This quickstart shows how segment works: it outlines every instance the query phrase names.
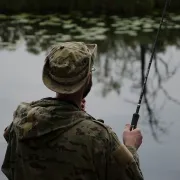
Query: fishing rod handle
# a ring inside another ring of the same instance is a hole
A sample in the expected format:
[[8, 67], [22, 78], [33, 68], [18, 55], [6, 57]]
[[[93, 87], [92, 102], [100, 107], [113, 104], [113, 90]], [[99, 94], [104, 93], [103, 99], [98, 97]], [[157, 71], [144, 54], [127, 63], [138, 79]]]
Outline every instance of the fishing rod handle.
[[139, 114], [138, 113], [134, 113], [132, 118], [130, 130], [131, 131], [134, 129], [136, 129], [139, 118]]

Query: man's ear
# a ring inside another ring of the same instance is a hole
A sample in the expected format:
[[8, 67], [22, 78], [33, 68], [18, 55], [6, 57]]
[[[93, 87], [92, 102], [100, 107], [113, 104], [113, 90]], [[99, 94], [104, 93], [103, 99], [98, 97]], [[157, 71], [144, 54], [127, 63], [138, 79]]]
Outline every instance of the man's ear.
[[92, 79], [92, 73], [90, 72], [88, 76], [88, 78], [87, 82], [89, 83]]

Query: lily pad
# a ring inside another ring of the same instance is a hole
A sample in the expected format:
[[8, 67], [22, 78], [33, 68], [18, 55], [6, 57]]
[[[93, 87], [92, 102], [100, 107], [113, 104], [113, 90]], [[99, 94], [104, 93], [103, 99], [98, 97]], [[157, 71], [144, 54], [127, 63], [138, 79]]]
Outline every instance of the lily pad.
[[63, 23], [66, 24], [72, 24], [73, 21], [70, 19], [68, 20], [64, 20]]
[[139, 34], [137, 32], [133, 31], [126, 31], [125, 34], [128, 34], [130, 36], [137, 36]]
[[81, 17], [81, 21], [85, 21], [84, 22], [88, 21], [88, 18], [83, 17], [82, 19]]
[[10, 45], [9, 47], [8, 45], [6, 49], [9, 51], [15, 51], [16, 49], [16, 45]]
[[110, 16], [110, 18], [115, 20], [119, 19], [119, 17], [115, 15], [114, 16]]
[[85, 35], [84, 40], [89, 41], [94, 41], [95, 39], [91, 36], [86, 36]]
[[123, 27], [118, 27], [118, 29], [116, 30], [125, 31], [129, 29], [129, 27], [125, 26]]
[[147, 24], [147, 23], [143, 25], [143, 28], [147, 29], [151, 29], [152, 28], [152, 24]]
[[33, 29], [32, 26], [24, 26], [23, 28], [27, 30], [32, 30]]
[[100, 22], [96, 24], [97, 26], [104, 27], [105, 25], [105, 23], [104, 22]]
[[143, 29], [142, 31], [146, 33], [155, 31], [152, 29]]
[[8, 18], [9, 17], [3, 14], [0, 14], [0, 20], [4, 20]]
[[180, 29], [180, 25], [178, 24], [173, 27], [176, 29]]
[[68, 41], [70, 41], [72, 39], [71, 35], [63, 35], [61, 38], [57, 39], [57, 42]]
[[33, 35], [26, 35], [25, 38], [30, 39], [34, 39], [36, 37]]
[[8, 42], [0, 42], [0, 45], [4, 46], [8, 46], [12, 43]]
[[36, 32], [35, 34], [38, 35], [42, 35], [48, 32], [47, 31], [46, 29], [42, 29], [42, 30]]
[[171, 19], [174, 21], [180, 21], [180, 15], [176, 16], [172, 16]]
[[70, 29], [76, 26], [76, 24], [64, 24], [63, 27], [65, 29]]
[[30, 20], [26, 19], [20, 18], [22, 19], [18, 19], [17, 18], [16, 23], [23, 24], [28, 24], [30, 22], [28, 21]]
[[83, 35], [77, 35], [72, 37], [75, 39], [80, 40], [85, 38], [85, 36]]
[[125, 31], [117, 30], [113, 32], [115, 33], [113, 34], [118, 34], [116, 35], [121, 34], [125, 34]]
[[6, 28], [10, 31], [11, 31], [15, 30], [15, 27], [8, 26], [10, 27]]
[[23, 14], [18, 14], [14, 16], [11, 16], [15, 19], [18, 19], [27, 18], [31, 16], [32, 15], [25, 13], [21, 13]]
[[138, 20], [136, 20], [132, 22], [133, 27], [134, 26], [138, 26], [142, 25], [142, 22]]
[[99, 34], [103, 34], [109, 30], [108, 28], [98, 27], [91, 27], [93, 28], [89, 28], [88, 31], [91, 32]]
[[107, 36], [103, 35], [96, 35], [95, 37], [94, 35], [94, 40], [104, 40], [108, 37]]
[[43, 21], [45, 22], [40, 22], [39, 25], [42, 26], [60, 26], [62, 24], [60, 23], [48, 21]]
[[96, 24], [98, 21], [99, 20], [95, 18], [92, 18], [88, 19], [87, 23], [90, 24]]
[[156, 23], [152, 25], [152, 27], [157, 29], [158, 27], [159, 29], [159, 25], [160, 24]]
[[119, 25], [118, 23], [114, 23], [110, 25], [115, 28], [120, 26]]
[[131, 29], [135, 31], [138, 31], [142, 29], [141, 27], [137, 26], [132, 26]]
[[51, 17], [49, 21], [54, 22], [60, 22], [62, 20], [60, 18], [56, 17]]
[[43, 35], [42, 38], [45, 39], [50, 39], [52, 37], [49, 35]]

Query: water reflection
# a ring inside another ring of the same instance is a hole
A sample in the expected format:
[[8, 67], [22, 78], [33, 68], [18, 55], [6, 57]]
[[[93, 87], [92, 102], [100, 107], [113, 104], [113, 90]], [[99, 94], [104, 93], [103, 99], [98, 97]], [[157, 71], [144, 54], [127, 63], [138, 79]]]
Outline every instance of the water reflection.
[[[18, 46], [18, 44], [25, 40], [27, 52], [37, 55], [46, 50], [55, 43], [66, 41], [74, 40], [78, 41], [82, 40], [88, 42], [96, 42], [99, 46], [99, 55], [98, 60], [96, 63], [95, 82], [102, 85], [101, 94], [104, 98], [112, 91], [120, 94], [123, 84], [128, 81], [131, 81], [132, 86], [131, 87], [132, 93], [139, 95], [143, 82], [151, 51], [152, 42], [155, 37], [155, 33], [158, 27], [159, 17], [149, 18], [150, 17], [140, 18], [135, 17], [129, 18], [122, 18], [115, 16], [108, 17], [101, 15], [103, 16], [97, 18], [91, 17], [82, 17], [80, 14], [73, 17], [66, 15], [50, 15], [42, 16], [23, 14], [24, 15], [8, 16], [4, 16], [0, 15], [0, 49], [7, 49], [11, 51], [15, 50]], [[168, 100], [180, 105], [180, 102], [176, 99], [164, 88], [163, 84], [170, 80], [177, 72], [180, 64], [171, 62], [171, 57], [168, 61], [163, 59], [162, 54], [166, 52], [166, 48], [170, 45], [174, 45], [178, 48], [180, 47], [180, 43], [179, 39], [180, 35], [179, 31], [180, 27], [179, 20], [174, 14], [165, 25], [160, 37], [160, 42], [157, 48], [156, 54], [151, 72], [146, 89], [143, 104], [143, 111], [151, 128], [153, 137], [158, 140], [158, 132], [166, 133], [166, 128], [157, 115], [164, 105], [166, 100]], [[156, 106], [156, 100], [160, 93], [164, 96], [164, 100], [163, 105]], [[125, 99], [130, 103], [136, 104], [137, 102], [130, 99]]]
[[[162, 126], [165, 124], [161, 123], [160, 124], [160, 120], [157, 116], [156, 113], [157, 109], [153, 106], [158, 95], [160, 93], [164, 95], [164, 99], [168, 99], [168, 100], [180, 105], [180, 101], [172, 97], [168, 92], [163, 86], [163, 84], [171, 79], [176, 73], [179, 69], [180, 65], [180, 63], [170, 70], [170, 67], [168, 63], [172, 63], [170, 60], [167, 64], [166, 60], [165, 62], [156, 52], [154, 60], [154, 73], [153, 78], [148, 80], [148, 85], [145, 89], [144, 100], [145, 107], [147, 111], [148, 119], [152, 132], [153, 137], [157, 140], [158, 140], [158, 136], [157, 131], [158, 130], [163, 133], [167, 133], [167, 129], [168, 125], [167, 127]], [[146, 70], [146, 60], [145, 56], [147, 51], [147, 46], [145, 45], [140, 45], [141, 53], [141, 85], [143, 86]], [[165, 106], [164, 101], [162, 105], [158, 111], [160, 111]], [[156, 81], [156, 85], [154, 87], [154, 85], [155, 80]], [[164, 72], [162, 72], [162, 67], [164, 70]]]

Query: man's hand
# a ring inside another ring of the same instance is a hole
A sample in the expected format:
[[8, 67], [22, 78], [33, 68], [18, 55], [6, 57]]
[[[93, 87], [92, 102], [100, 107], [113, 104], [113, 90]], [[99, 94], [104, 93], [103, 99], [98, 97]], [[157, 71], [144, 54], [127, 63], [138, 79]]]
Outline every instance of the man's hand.
[[86, 101], [84, 98], [81, 102], [81, 108], [84, 112], [85, 111], [85, 107]]
[[123, 141], [126, 146], [135, 147], [137, 149], [139, 148], [142, 143], [143, 135], [142, 137], [141, 130], [139, 128], [133, 129], [135, 130], [130, 131], [130, 126], [131, 126], [130, 124], [126, 124], [123, 134]]

